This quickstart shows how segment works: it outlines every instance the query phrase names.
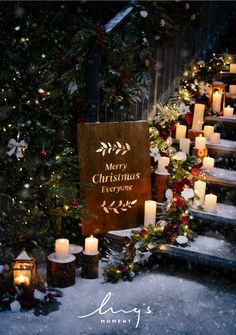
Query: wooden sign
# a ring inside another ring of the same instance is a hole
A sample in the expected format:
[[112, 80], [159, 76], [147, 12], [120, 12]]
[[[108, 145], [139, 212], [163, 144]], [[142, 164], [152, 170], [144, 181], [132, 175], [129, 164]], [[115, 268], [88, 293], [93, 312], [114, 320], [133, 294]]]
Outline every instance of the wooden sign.
[[117, 230], [126, 229], [139, 226], [143, 224], [144, 201], [151, 198], [150, 167], [150, 149], [148, 127], [147, 121], [140, 121], [138, 122], [110, 123], [100, 123], [78, 124], [78, 144], [80, 163], [80, 178], [83, 192], [88, 210], [92, 213], [96, 215], [96, 219], [82, 220], [83, 228], [83, 235], [105, 233], [111, 230]]

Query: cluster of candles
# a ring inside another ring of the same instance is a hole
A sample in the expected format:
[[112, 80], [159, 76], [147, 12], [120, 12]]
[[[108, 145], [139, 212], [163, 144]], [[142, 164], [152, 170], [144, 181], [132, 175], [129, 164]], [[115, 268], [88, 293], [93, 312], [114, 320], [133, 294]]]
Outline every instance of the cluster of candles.
[[216, 211], [217, 197], [216, 195], [212, 194], [205, 194], [206, 192], [206, 182], [199, 180], [194, 183], [194, 192], [196, 195], [195, 199], [194, 200], [194, 207], [203, 206], [204, 210], [204, 211], [213, 213], [214, 212]]
[[[69, 244], [69, 240], [64, 238], [60, 238], [55, 241], [55, 258], [58, 259], [64, 259], [68, 258], [70, 254], [72, 254], [77, 251], [75, 249], [76, 246], [72, 244]], [[99, 254], [98, 253], [98, 239], [94, 237], [91, 235], [92, 236], [86, 238], [85, 241], [85, 245], [84, 254], [91, 255]]]

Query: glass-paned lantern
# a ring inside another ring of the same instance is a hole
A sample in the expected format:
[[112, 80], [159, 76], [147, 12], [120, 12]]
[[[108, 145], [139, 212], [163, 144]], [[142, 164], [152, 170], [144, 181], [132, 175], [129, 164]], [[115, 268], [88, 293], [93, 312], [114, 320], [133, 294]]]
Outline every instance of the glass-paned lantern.
[[29, 286], [32, 284], [32, 280], [36, 273], [36, 263], [34, 259], [28, 255], [26, 251], [24, 250], [23, 250], [14, 261], [13, 270], [13, 275], [14, 285], [22, 285]]
[[213, 113], [218, 115], [222, 112], [225, 105], [225, 84], [222, 82], [214, 81], [211, 87], [211, 90], [209, 96], [209, 102], [212, 108]]

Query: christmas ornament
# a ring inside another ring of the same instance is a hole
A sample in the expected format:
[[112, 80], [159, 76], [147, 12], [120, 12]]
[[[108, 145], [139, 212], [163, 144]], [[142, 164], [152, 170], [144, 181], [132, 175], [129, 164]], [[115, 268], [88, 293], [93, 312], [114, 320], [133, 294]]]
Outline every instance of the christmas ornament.
[[79, 205], [79, 201], [75, 199], [71, 201], [71, 208], [77, 208]]
[[44, 90], [40, 88], [38, 91], [38, 94], [39, 98], [44, 98], [46, 94]]
[[40, 156], [43, 157], [47, 157], [48, 154], [47, 153], [45, 149], [43, 147], [42, 150], [40, 152]]
[[188, 242], [188, 238], [185, 236], [180, 235], [176, 238], [176, 242], [181, 245], [187, 244]]
[[21, 158], [23, 157], [23, 153], [22, 152], [27, 149], [28, 145], [26, 144], [24, 140], [22, 140], [19, 142], [16, 140], [12, 138], [13, 139], [10, 139], [8, 143], [8, 147], [11, 149], [7, 152], [8, 156], [13, 156], [11, 155], [15, 154], [17, 158]]

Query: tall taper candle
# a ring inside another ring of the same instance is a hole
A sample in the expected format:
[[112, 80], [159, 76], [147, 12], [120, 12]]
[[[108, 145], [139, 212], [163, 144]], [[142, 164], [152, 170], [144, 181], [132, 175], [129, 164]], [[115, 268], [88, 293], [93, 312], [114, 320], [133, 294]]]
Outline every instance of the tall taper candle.
[[205, 106], [204, 104], [200, 104], [196, 103], [194, 107], [194, 113], [192, 126], [192, 130], [197, 131], [201, 131], [202, 129], [203, 120], [204, 116]]

